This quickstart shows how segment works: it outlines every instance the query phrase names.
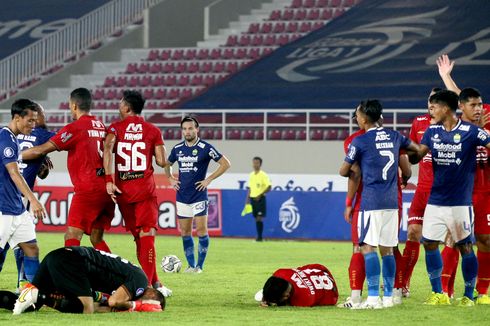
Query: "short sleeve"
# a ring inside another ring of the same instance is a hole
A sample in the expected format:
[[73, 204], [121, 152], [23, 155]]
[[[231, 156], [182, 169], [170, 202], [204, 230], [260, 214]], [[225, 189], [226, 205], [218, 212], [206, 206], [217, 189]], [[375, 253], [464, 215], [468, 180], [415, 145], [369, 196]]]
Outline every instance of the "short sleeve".
[[266, 187], [272, 186], [271, 185], [271, 181], [268, 175], [269, 174], [264, 173], [264, 183]]
[[13, 162], [17, 162], [18, 161], [19, 151], [18, 147], [16, 143], [8, 140], [9, 139], [4, 139], [0, 140], [0, 147], [2, 162], [3, 166]]
[[50, 140], [56, 146], [58, 151], [64, 150], [68, 150], [74, 147], [76, 143], [76, 139], [75, 134], [72, 127], [72, 124], [69, 124], [56, 133]]
[[421, 144], [426, 146], [430, 148], [431, 140], [431, 131], [430, 133], [431, 128], [429, 127], [424, 134], [422, 140], [421, 139]]
[[349, 145], [348, 149], [347, 154], [344, 161], [350, 164], [354, 164], [354, 162], [358, 161], [360, 156], [360, 155], [357, 138], [353, 140], [353, 142]]
[[208, 144], [209, 149], [208, 150], [208, 154], [215, 162], [219, 161], [222, 157], [222, 154], [212, 146], [213, 145]]
[[117, 130], [116, 125], [117, 124], [113, 123], [107, 128], [107, 133], [110, 134], [115, 134], [113, 135], [117, 136]]
[[417, 130], [416, 126], [417, 120], [416, 118], [412, 123], [409, 136], [410, 140], [414, 141], [412, 142], [417, 142]]
[[168, 160], [170, 163], [174, 163], [177, 160], [175, 152], [175, 146], [170, 152], [168, 159]]
[[50, 131], [45, 130], [47, 131], [43, 132], [41, 137], [40, 138], [39, 144], [43, 144], [49, 140], [49, 139], [55, 135], [55, 133]]
[[480, 128], [478, 128], [477, 133], [478, 131], [477, 138], [477, 143], [479, 146], [483, 146], [486, 147], [490, 142], [490, 135], [484, 130]]

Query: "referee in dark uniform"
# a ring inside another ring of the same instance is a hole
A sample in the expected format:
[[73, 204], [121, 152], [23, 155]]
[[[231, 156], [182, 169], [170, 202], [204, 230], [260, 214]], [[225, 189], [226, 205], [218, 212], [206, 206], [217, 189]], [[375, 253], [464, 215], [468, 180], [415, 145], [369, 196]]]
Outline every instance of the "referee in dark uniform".
[[[165, 306], [165, 299], [159, 291], [148, 287], [148, 280], [142, 269], [119, 256], [94, 249], [90, 247], [65, 247], [50, 252], [41, 263], [39, 269], [32, 282], [21, 293], [15, 303], [14, 314], [19, 314], [33, 306], [39, 308], [44, 304], [51, 306], [57, 303], [60, 307], [60, 302], [51, 299], [57, 296], [64, 300], [61, 304], [65, 309], [57, 309], [63, 312], [80, 313], [86, 313], [116, 311], [162, 311]], [[92, 295], [93, 291], [111, 294], [107, 301], [107, 307], [95, 307]]]

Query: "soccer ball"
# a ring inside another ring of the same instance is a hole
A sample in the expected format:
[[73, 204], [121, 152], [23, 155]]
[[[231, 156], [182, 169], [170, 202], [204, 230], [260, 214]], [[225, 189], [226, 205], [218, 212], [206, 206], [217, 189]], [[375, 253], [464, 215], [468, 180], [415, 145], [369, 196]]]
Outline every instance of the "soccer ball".
[[173, 255], [167, 255], [162, 258], [161, 264], [161, 268], [163, 272], [170, 273], [177, 273], [181, 270], [182, 266], [182, 262], [181, 261], [177, 256]]

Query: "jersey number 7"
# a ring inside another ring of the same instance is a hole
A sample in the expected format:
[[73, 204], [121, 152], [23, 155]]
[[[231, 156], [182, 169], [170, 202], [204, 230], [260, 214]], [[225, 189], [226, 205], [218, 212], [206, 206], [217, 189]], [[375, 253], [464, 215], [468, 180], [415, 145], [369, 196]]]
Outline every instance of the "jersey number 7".
[[383, 180], [387, 180], [387, 177], [388, 171], [393, 165], [395, 161], [394, 159], [394, 155], [391, 151], [385, 150], [384, 150], [379, 151], [379, 152], [381, 156], [384, 156], [389, 158], [389, 160], [383, 168], [382, 171], [382, 176]]

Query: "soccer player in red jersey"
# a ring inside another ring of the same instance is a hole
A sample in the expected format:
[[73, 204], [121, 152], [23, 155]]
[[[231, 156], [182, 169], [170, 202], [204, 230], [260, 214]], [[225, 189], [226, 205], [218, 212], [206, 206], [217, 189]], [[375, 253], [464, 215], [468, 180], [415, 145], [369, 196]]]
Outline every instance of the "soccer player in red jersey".
[[[409, 295], [409, 286], [412, 273], [419, 257], [420, 247], [420, 241], [422, 237], [422, 229], [423, 217], [430, 193], [433, 181], [432, 162], [431, 154], [429, 152], [419, 163], [419, 171], [417, 187], [409, 210], [408, 221], [407, 239], [403, 253], [403, 262], [404, 260], [402, 285], [404, 297]], [[420, 144], [422, 138], [426, 130], [433, 122], [430, 111], [428, 113], [417, 117], [413, 120], [409, 137], [415, 143]], [[430, 96], [441, 90], [441, 88], [433, 88], [429, 96]]]
[[[170, 296], [172, 291], [161, 285], [156, 270], [156, 263], [155, 238], [157, 227], [158, 208], [155, 181], [153, 175], [153, 157], [155, 157], [156, 164], [163, 168], [166, 163], [166, 153], [162, 136], [160, 129], [145, 121], [140, 115], [143, 109], [145, 101], [140, 92], [125, 90], [118, 109], [122, 120], [112, 124], [108, 129], [108, 133], [104, 145], [104, 164], [107, 192], [119, 206], [127, 230], [131, 232], [135, 240], [137, 256], [142, 268], [147, 276], [150, 286], [160, 290], [164, 296]], [[112, 176], [113, 159], [112, 155], [113, 151], [115, 155], [115, 183]]]
[[261, 306], [283, 306], [287, 305], [292, 306], [307, 307], [331, 305], [336, 305], [338, 298], [338, 289], [334, 277], [326, 267], [320, 264], [311, 264], [293, 269], [279, 269], [268, 279], [264, 285], [263, 290], [258, 292], [256, 296], [256, 300], [261, 302]]
[[[490, 283], [490, 161], [489, 159], [490, 153], [485, 147], [477, 147], [477, 162], [473, 192], [474, 224], [474, 231], [478, 250], [477, 254], [478, 262], [478, 274], [476, 288], [478, 292], [478, 296], [476, 300], [476, 304], [490, 304], [490, 298], [488, 295], [488, 290]], [[473, 88], [466, 88], [461, 91], [452, 78], [451, 73], [454, 66], [455, 62], [450, 60], [447, 55], [442, 55], [437, 61], [439, 73], [446, 87], [459, 95], [459, 107], [462, 112], [461, 119], [479, 126], [489, 132], [490, 130], [490, 106], [483, 103], [481, 95], [479, 91]], [[444, 265], [442, 281], [443, 291], [448, 292], [454, 291], [454, 286], [450, 280], [448, 285], [447, 279], [454, 281], [457, 268], [458, 259], [453, 258], [459, 256], [454, 246], [446, 246], [444, 250], [448, 252], [443, 258]]]
[[106, 193], [105, 174], [103, 169], [102, 152], [103, 141], [106, 135], [106, 126], [99, 120], [90, 114], [92, 99], [90, 91], [85, 88], [78, 88], [71, 92], [69, 102], [70, 110], [74, 121], [63, 128], [46, 143], [26, 150], [22, 154], [24, 160], [30, 160], [40, 157], [56, 150], [61, 151], [68, 151], [67, 167], [74, 189], [75, 193], [69, 210], [67, 228], [65, 235], [65, 246], [79, 246], [84, 233], [90, 236], [91, 243], [95, 248], [103, 251], [110, 252], [109, 248], [103, 239], [104, 230], [110, 228], [110, 224], [114, 216], [114, 210], [115, 206], [110, 196]]

